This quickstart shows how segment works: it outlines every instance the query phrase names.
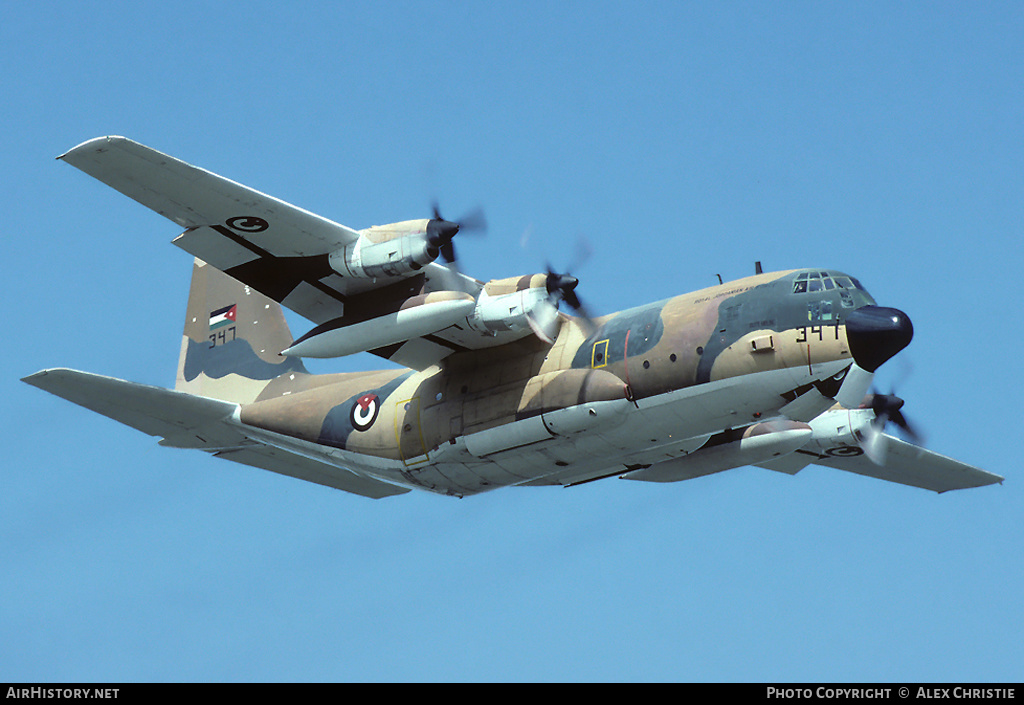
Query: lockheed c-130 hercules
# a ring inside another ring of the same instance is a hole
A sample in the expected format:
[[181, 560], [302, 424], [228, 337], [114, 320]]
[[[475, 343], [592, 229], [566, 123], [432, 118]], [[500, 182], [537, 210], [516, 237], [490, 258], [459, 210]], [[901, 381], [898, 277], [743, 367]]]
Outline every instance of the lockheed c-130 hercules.
[[[906, 313], [877, 304], [855, 277], [830, 269], [796, 269], [753, 276], [593, 319], [582, 306], [573, 276], [553, 271], [480, 283], [456, 268], [453, 238], [472, 224], [435, 217], [354, 230], [122, 137], [102, 137], [82, 143], [59, 158], [186, 228], [173, 242], [195, 258], [174, 391], [69, 369], [44, 369], [24, 381], [161, 439], [164, 446], [205, 450], [215, 456], [377, 499], [418, 489], [461, 497], [505, 486], [570, 486], [610, 477], [671, 483], [750, 464], [792, 475], [812, 463], [939, 492], [998, 483], [1004, 479], [885, 433], [890, 421], [914, 438], [898, 397], [871, 392], [875, 370], [910, 343], [914, 330]], [[309, 374], [302, 357], [337, 358], [365, 350], [401, 366], [377, 372]], [[294, 340], [283, 317], [282, 305], [314, 323], [310, 331]]]

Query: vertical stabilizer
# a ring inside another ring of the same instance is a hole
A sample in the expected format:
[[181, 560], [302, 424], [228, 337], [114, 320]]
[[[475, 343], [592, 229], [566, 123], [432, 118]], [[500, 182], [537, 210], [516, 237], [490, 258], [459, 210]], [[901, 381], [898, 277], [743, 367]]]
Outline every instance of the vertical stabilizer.
[[279, 355], [293, 340], [279, 304], [197, 258], [194, 265], [175, 388], [180, 391], [238, 403], [252, 403], [271, 380], [283, 374], [307, 374], [306, 370], [300, 359]]

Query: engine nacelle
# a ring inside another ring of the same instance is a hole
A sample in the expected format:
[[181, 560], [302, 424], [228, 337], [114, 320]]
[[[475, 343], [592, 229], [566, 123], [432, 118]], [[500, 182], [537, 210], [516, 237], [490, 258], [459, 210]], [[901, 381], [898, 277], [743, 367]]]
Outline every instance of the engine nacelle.
[[372, 227], [362, 232], [356, 241], [329, 254], [330, 267], [343, 276], [370, 279], [411, 276], [438, 257], [439, 251], [437, 247], [430, 244], [427, 237], [428, 220], [422, 219]]
[[473, 313], [467, 320], [469, 327], [476, 331], [493, 335], [509, 332], [523, 335], [536, 331], [538, 325], [544, 325], [557, 315], [557, 308], [545, 287], [546, 278], [543, 274], [534, 276], [497, 280], [488, 283], [477, 299], [477, 305]]

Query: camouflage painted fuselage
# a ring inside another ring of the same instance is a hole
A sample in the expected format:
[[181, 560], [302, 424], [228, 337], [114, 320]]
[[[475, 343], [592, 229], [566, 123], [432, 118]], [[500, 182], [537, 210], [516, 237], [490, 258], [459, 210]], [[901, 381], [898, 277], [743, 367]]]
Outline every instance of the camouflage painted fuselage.
[[851, 361], [843, 320], [847, 313], [874, 302], [856, 281], [840, 273], [796, 270], [758, 275], [603, 317], [591, 330], [568, 318], [553, 346], [532, 336], [485, 352], [460, 352], [421, 372], [402, 370], [332, 375], [287, 374], [269, 383], [254, 402], [241, 407], [243, 424], [304, 441], [341, 464], [358, 458], [360, 469], [438, 492], [462, 496], [510, 484], [568, 484], [638, 469], [693, 452], [716, 433], [753, 424], [792, 401], [812, 385], [834, 393]]
[[[750, 464], [793, 475], [812, 463], [940, 492], [995, 483], [1002, 478], [883, 433], [887, 421], [909, 430], [895, 395], [867, 394], [877, 368], [910, 343], [914, 326], [901, 310], [877, 306], [854, 278], [835, 272], [804, 270], [762, 274], [617, 313], [592, 322], [558, 313], [558, 302], [581, 312], [574, 276], [552, 272], [480, 282], [436, 261], [454, 262], [453, 238], [468, 221], [448, 222], [439, 215], [355, 230], [128, 139], [107, 135], [79, 144], [59, 158], [187, 229], [172, 241], [195, 258], [174, 391], [59, 367], [24, 377], [24, 381], [156, 437], [166, 446], [204, 450], [220, 458], [377, 499], [421, 488], [458, 497], [508, 485], [572, 485], [614, 475], [649, 482], [675, 482]], [[366, 373], [310, 375], [301, 358], [333, 358], [368, 351], [405, 368]], [[285, 321], [284, 307], [316, 325], [296, 340]]]

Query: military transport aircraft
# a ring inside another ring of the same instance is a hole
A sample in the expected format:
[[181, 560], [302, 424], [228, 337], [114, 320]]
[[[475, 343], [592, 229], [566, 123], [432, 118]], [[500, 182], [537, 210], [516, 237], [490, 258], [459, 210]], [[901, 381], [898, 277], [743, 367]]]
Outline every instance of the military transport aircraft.
[[[172, 242], [195, 257], [174, 391], [69, 369], [46, 369], [23, 380], [156, 437], [166, 446], [205, 450], [215, 456], [377, 499], [418, 489], [462, 497], [505, 486], [570, 486], [610, 477], [653, 482], [681, 481], [750, 464], [792, 475], [812, 463], [939, 492], [996, 483], [1004, 479], [883, 432], [889, 421], [914, 438], [896, 396], [870, 393], [875, 370], [912, 341], [912, 321], [898, 309], [878, 306], [856, 277], [830, 269], [796, 269], [753, 276], [598, 318], [590, 318], [576, 293], [577, 278], [552, 271], [480, 283], [455, 268], [454, 236], [468, 225], [433, 217], [354, 230], [122, 137], [99, 137], [58, 157], [185, 228]], [[377, 372], [309, 374], [302, 357], [332, 358], [368, 351], [402, 366]], [[294, 340], [283, 317], [282, 305], [313, 322], [310, 330]]]

